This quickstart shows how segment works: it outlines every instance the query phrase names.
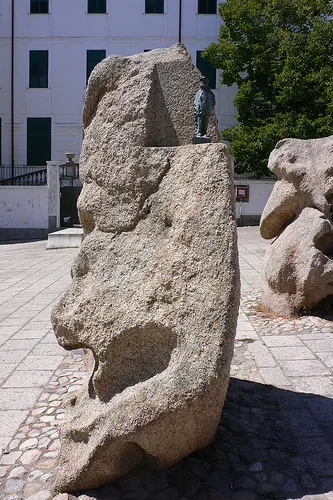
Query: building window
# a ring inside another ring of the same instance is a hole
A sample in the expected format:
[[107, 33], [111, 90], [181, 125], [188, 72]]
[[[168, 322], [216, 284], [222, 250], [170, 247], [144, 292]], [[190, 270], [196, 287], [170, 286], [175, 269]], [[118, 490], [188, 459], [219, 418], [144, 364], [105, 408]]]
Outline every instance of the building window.
[[87, 50], [86, 72], [86, 78], [87, 84], [90, 75], [95, 66], [100, 62], [106, 57], [106, 51], [104, 50]]
[[34, 50], [29, 52], [29, 88], [48, 88], [48, 50]]
[[217, 0], [198, 0], [198, 14], [216, 14], [217, 12]]
[[106, 12], [106, 0], [88, 0], [88, 14], [105, 14]]
[[145, 13], [148, 14], [163, 14], [164, 12], [164, 0], [145, 0]]
[[197, 51], [196, 56], [196, 65], [202, 74], [208, 78], [210, 88], [215, 89], [216, 87], [216, 69], [213, 64], [205, 60], [201, 57], [201, 52], [203, 51]]
[[47, 161], [51, 161], [51, 118], [27, 118], [27, 166], [45, 166]]
[[47, 0], [30, 0], [30, 13], [33, 14], [45, 14], [49, 13], [49, 1]]

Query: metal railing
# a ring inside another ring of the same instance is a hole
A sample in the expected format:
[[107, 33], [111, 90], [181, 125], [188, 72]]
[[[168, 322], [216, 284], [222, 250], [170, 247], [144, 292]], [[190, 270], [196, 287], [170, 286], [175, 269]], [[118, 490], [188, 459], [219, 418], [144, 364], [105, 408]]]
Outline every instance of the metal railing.
[[240, 174], [235, 172], [234, 175], [234, 180], [273, 180], [271, 181], [277, 180], [277, 176], [273, 173], [268, 171], [265, 175], [260, 175], [259, 177], [254, 174], [250, 173], [252, 172], [246, 173], [242, 173]]
[[16, 177], [24, 175], [28, 173], [39, 171], [46, 168], [46, 165], [33, 166], [21, 165], [19, 164], [14, 166], [14, 174], [13, 176], [12, 170], [12, 166], [10, 165], [0, 165], [0, 180], [12, 179], [10, 178], [15, 177]]
[[0, 185], [28, 186], [39, 186], [47, 184], [47, 170], [45, 167], [17, 166], [14, 167], [14, 177], [12, 177], [12, 171], [11, 167], [5, 166], [0, 166]]
[[[47, 170], [45, 165], [37, 166], [15, 165], [14, 168], [14, 176], [12, 175], [13, 171], [11, 165], [0, 165], [0, 185], [30, 186], [38, 186], [47, 184]], [[69, 179], [68, 174], [68, 170], [66, 169], [66, 165], [60, 165], [59, 170], [59, 177], [61, 182], [70, 179], [78, 179], [79, 175], [79, 164], [73, 164], [73, 174]]]

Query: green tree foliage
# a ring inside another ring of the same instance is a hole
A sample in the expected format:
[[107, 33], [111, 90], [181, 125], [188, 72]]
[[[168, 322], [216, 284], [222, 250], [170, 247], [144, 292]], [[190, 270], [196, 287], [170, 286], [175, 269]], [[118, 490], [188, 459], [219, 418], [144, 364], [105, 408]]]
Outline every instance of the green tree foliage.
[[231, 151], [235, 158], [238, 172], [254, 172], [258, 178], [266, 172], [268, 156], [278, 140], [285, 137], [293, 137], [305, 139], [333, 135], [333, 8], [329, 0], [227, 0], [219, 5], [219, 11], [224, 23], [220, 30], [219, 43], [211, 44], [202, 55], [218, 68], [222, 69], [221, 83], [228, 85], [237, 84], [238, 88], [235, 103], [238, 113], [238, 124], [223, 132], [223, 138], [231, 142]]

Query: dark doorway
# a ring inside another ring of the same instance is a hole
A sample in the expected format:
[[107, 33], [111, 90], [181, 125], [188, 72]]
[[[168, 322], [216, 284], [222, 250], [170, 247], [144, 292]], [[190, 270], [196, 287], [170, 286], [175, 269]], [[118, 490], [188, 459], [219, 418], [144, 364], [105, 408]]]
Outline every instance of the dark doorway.
[[61, 227], [73, 227], [74, 224], [80, 224], [77, 209], [77, 200], [81, 191], [82, 186], [62, 186], [60, 189], [61, 196], [60, 203], [60, 223]]

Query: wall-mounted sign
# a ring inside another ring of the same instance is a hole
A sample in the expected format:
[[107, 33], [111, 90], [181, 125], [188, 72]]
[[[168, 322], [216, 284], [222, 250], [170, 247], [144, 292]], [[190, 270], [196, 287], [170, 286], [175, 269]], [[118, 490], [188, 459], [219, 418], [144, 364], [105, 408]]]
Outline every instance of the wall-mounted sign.
[[249, 185], [235, 185], [235, 197], [237, 202], [249, 202]]

